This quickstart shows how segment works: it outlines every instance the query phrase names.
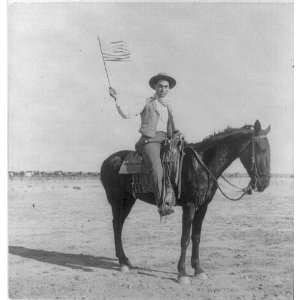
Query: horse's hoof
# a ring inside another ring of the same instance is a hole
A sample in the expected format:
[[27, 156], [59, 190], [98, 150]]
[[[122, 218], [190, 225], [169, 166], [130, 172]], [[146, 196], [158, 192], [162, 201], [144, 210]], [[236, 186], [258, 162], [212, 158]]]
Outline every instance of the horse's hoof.
[[120, 267], [120, 271], [123, 273], [127, 273], [131, 270], [130, 269], [127, 265], [121, 265]]
[[204, 272], [200, 272], [202, 273], [195, 274], [195, 277], [198, 279], [203, 280], [207, 280], [208, 278], [207, 274]]
[[185, 285], [189, 285], [191, 282], [189, 277], [187, 276], [178, 276], [178, 283]]

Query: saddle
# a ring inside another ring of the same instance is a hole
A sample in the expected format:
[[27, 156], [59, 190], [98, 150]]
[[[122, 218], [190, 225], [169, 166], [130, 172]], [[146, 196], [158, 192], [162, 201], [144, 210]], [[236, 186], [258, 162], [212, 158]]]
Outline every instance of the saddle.
[[[181, 187], [181, 175], [182, 163], [184, 155], [184, 137], [180, 134], [175, 134], [172, 138], [164, 140], [161, 147], [161, 158], [163, 170], [163, 178], [162, 205], [166, 204], [172, 206], [176, 204], [176, 199], [180, 199]], [[130, 190], [129, 192], [136, 196], [136, 194], [153, 193], [153, 185], [150, 175], [150, 170], [144, 162], [142, 155], [136, 151], [132, 151], [126, 156], [120, 168], [119, 173], [120, 174], [130, 175]]]

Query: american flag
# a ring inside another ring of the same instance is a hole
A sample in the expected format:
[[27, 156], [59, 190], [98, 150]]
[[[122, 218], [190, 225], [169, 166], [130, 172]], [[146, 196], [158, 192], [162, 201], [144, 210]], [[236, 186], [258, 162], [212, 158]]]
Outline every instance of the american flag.
[[110, 88], [111, 86], [110, 80], [109, 78], [108, 71], [106, 63], [108, 61], [122, 62], [123, 61], [129, 61], [130, 57], [130, 53], [128, 49], [127, 44], [123, 41], [122, 40], [110, 42], [110, 43], [106, 45], [102, 45], [102, 44], [99, 37], [98, 36], [98, 40], [101, 53], [105, 70], [106, 75], [108, 82]]
[[117, 41], [113, 41], [106, 45], [104, 43], [102, 49], [103, 59], [106, 61], [113, 61], [117, 62], [126, 61], [130, 60], [130, 53], [127, 46], [126, 42], [125, 42], [121, 40]]

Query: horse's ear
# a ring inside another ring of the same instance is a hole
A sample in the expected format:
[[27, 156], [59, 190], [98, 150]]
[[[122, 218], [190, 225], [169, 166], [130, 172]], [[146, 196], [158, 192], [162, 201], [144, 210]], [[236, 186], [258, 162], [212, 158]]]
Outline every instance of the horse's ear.
[[262, 130], [261, 125], [259, 120], [256, 120], [254, 124], [254, 133], [255, 135], [259, 135], [261, 131]]
[[262, 132], [259, 134], [263, 135], [266, 135], [270, 132], [271, 128], [270, 124], [266, 129], [260, 131]]

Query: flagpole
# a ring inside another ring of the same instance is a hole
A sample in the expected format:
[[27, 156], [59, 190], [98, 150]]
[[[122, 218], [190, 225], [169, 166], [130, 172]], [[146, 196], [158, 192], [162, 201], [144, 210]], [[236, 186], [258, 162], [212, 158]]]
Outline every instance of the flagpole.
[[111, 87], [110, 78], [109, 80], [108, 72], [105, 60], [103, 54], [101, 43], [99, 36], [97, 37], [98, 39], [100, 49], [103, 62], [105, 69], [106, 76], [108, 81], [109, 87]]

